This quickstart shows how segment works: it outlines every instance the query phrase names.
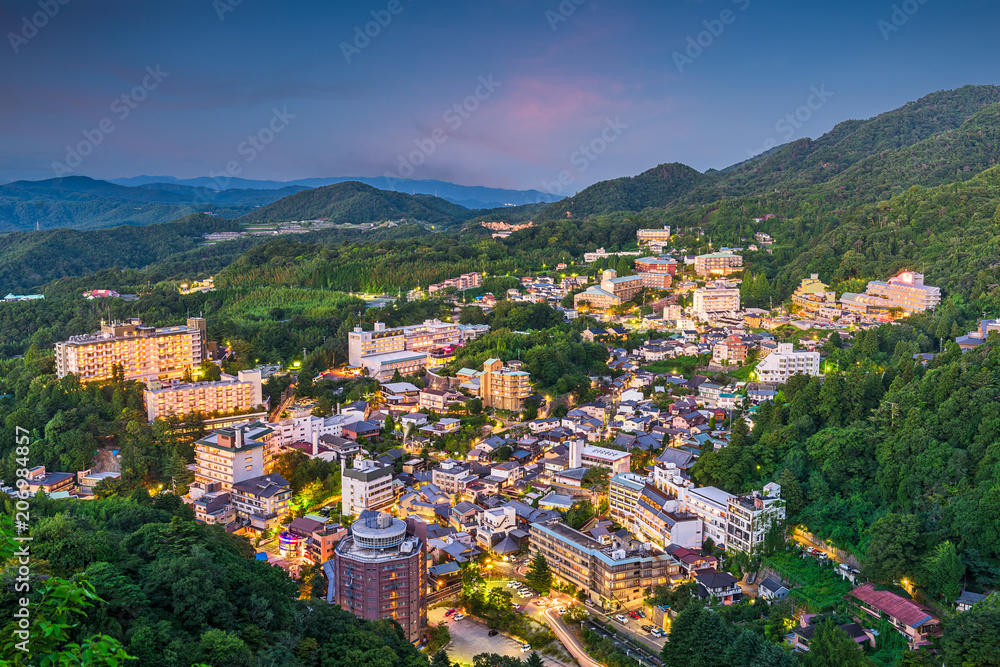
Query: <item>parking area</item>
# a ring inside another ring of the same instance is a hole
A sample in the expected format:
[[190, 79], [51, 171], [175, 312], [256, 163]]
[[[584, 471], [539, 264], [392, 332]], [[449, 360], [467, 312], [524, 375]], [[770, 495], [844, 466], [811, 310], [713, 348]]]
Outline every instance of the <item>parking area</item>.
[[[471, 665], [476, 654], [491, 653], [510, 657], [525, 658], [528, 654], [521, 651], [521, 643], [501, 633], [490, 638], [488, 627], [468, 618], [460, 620], [444, 619], [448, 608], [440, 607], [428, 611], [428, 622], [435, 624], [445, 622], [448, 626], [452, 641], [446, 650], [452, 662], [462, 665]], [[546, 664], [555, 666], [560, 664], [540, 654]]]
[[[614, 612], [604, 613], [594, 608], [587, 608], [593, 618], [597, 619], [616, 632], [624, 635], [644, 649], [654, 652], [658, 654], [666, 642], [666, 637], [656, 637], [641, 628], [645, 625], [653, 625], [649, 617], [650, 611], [648, 607], [643, 611], [648, 615], [644, 618], [633, 618], [629, 616], [630, 609], [624, 609]], [[627, 619], [627, 623], [622, 623], [616, 619], [620, 614]], [[633, 610], [641, 608], [641, 604], [630, 604]]]

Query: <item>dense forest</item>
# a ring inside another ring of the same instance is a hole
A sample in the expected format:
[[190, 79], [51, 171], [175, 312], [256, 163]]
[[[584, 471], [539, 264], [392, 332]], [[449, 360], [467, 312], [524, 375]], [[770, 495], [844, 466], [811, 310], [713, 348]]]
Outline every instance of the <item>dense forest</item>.
[[[29, 626], [38, 638], [32, 646], [47, 647], [56, 664], [127, 664], [139, 667], [189, 667], [197, 663], [219, 667], [249, 667], [253, 665], [316, 666], [426, 667], [429, 661], [406, 640], [401, 628], [392, 621], [364, 621], [320, 599], [327, 589], [322, 576], [309, 569], [299, 581], [291, 580], [283, 570], [253, 558], [253, 549], [245, 538], [226, 533], [222, 528], [195, 523], [190, 509], [170, 493], [153, 496], [140, 489], [129, 497], [82, 502], [53, 500], [38, 496], [32, 502], [32, 587], [41, 597]], [[0, 590], [0, 602], [5, 618], [12, 618], [18, 602], [12, 586]], [[26, 663], [20, 653], [5, 645], [2, 653], [15, 664], [41, 664], [41, 654]], [[13, 549], [7, 527], [2, 531], [3, 561], [8, 564]], [[134, 660], [115, 663], [99, 658], [124, 649]], [[12, 582], [17, 566], [6, 566], [3, 580]], [[4, 512], [13, 515], [12, 500], [4, 496]], [[89, 647], [87, 652], [73, 649], [73, 645]], [[5, 626], [5, 644], [12, 626]]]

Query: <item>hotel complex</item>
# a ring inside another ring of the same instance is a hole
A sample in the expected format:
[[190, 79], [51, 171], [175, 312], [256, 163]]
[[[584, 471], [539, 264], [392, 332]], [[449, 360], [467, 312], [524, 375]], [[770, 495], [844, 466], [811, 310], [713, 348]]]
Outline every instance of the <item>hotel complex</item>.
[[729, 287], [725, 281], [718, 281], [713, 283], [708, 283], [705, 287], [694, 290], [692, 310], [695, 317], [706, 322], [719, 315], [738, 311], [740, 307], [740, 287]]
[[[616, 271], [608, 269], [602, 273], [602, 279], [599, 286], [595, 285], [574, 297], [574, 306], [578, 307], [585, 304], [595, 310], [602, 310], [619, 305], [632, 299], [644, 287], [642, 277], [637, 275], [618, 277]], [[668, 273], [663, 276], [668, 277]]]
[[235, 483], [261, 476], [268, 472], [275, 454], [271, 446], [270, 437], [273, 431], [261, 422], [248, 422], [215, 431], [195, 442], [195, 486], [205, 491], [209, 491], [209, 486], [217, 482], [220, 490], [229, 491]]
[[426, 320], [423, 324], [391, 328], [386, 328], [384, 323], [376, 322], [373, 331], [365, 331], [358, 327], [348, 334], [348, 361], [351, 367], [368, 369], [370, 376], [381, 379], [391, 377], [397, 369], [402, 376], [421, 372], [428, 364], [428, 357], [434, 350], [458, 345], [485, 332], [485, 329], [469, 328], [453, 323], [447, 323], [435, 320]]
[[55, 343], [56, 370], [59, 378], [71, 373], [78, 376], [81, 382], [111, 380], [114, 365], [121, 365], [126, 380], [149, 380], [181, 378], [186, 370], [198, 365], [206, 358], [206, 321], [202, 318], [188, 318], [185, 325], [161, 328], [142, 325], [141, 320], [133, 318], [122, 322], [102, 323], [100, 332], [88, 335], [71, 336], [68, 341]]
[[848, 311], [863, 314], [885, 314], [897, 307], [907, 314], [922, 312], [936, 307], [941, 301], [940, 287], [924, 285], [924, 274], [910, 272], [903, 272], [885, 282], [877, 281], [869, 281], [865, 294], [843, 293], [840, 302], [842, 307]]
[[668, 241], [671, 236], [671, 226], [665, 226], [661, 229], [641, 229], [637, 230], [636, 234], [639, 245], [647, 244], [656, 241]]
[[696, 255], [694, 265], [696, 274], [703, 277], [714, 276], [725, 276], [742, 270], [742, 256], [731, 253], [720, 252], [697, 256]]
[[480, 385], [479, 394], [484, 406], [516, 412], [521, 410], [525, 399], [531, 395], [530, 375], [526, 372], [505, 367], [499, 359], [488, 359], [484, 364], [484, 371], [479, 377]]
[[818, 376], [820, 371], [820, 352], [813, 351], [794, 350], [792, 343], [779, 343], [776, 351], [770, 354], [758, 364], [756, 369], [760, 382], [782, 384], [786, 382], [793, 375], [798, 373], [810, 376]]
[[151, 423], [157, 419], [199, 412], [205, 414], [214, 412], [227, 413], [250, 410], [264, 405], [261, 374], [259, 370], [253, 371], [239, 371], [237, 376], [223, 375], [221, 380], [212, 382], [182, 383], [175, 381], [171, 384], [159, 385], [153, 382], [144, 392], [144, 400], [147, 411], [147, 418]]

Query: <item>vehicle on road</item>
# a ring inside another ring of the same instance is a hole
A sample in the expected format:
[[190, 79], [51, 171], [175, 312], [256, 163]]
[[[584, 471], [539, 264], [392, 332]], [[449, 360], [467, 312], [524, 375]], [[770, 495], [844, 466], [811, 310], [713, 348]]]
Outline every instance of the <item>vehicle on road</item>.
[[521, 605], [517, 603], [512, 603], [512, 607], [515, 611], [516, 610], [520, 609]]
[[593, 600], [587, 599], [585, 600], [585, 604], [589, 606], [594, 607], [596, 606], [594, 602], [592, 601]]
[[567, 608], [565, 606], [562, 606], [558, 607], [558, 613], [563, 614], [564, 614], [567, 612]]
[[521, 645], [520, 649], [522, 653], [527, 652], [532, 650], [532, 648], [530, 644], [525, 643]]
[[623, 625], [628, 623], [628, 618], [620, 614], [619, 614], [617, 615], [616, 615], [615, 619]]
[[496, 630], [494, 629], [490, 629], [487, 636], [492, 637], [496, 636], [500, 633]]

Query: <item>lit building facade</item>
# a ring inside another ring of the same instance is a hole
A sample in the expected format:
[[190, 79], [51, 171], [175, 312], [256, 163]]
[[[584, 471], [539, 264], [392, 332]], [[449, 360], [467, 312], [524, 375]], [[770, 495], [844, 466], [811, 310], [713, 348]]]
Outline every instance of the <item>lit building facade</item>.
[[671, 226], [665, 226], [661, 229], [638, 229], [636, 233], [638, 245], [648, 244], [655, 241], [669, 241], [671, 234]]
[[730, 498], [728, 505], [727, 532], [726, 548], [729, 550], [753, 553], [763, 547], [766, 535], [774, 525], [783, 525], [785, 518], [785, 502], [780, 498], [781, 487], [773, 482], [764, 486], [763, 492], [755, 491], [746, 496], [734, 496]]
[[769, 354], [755, 367], [760, 382], [783, 384], [793, 375], [798, 373], [811, 376], [818, 376], [820, 371], [820, 353], [815, 351], [794, 350], [792, 343], [779, 343], [776, 351]]
[[83, 382], [111, 380], [114, 365], [122, 366], [125, 379], [145, 381], [161, 379], [181, 378], [186, 370], [198, 365], [206, 358], [206, 321], [202, 318], [188, 318], [185, 325], [161, 328], [146, 326], [138, 319], [130, 319], [123, 322], [102, 323], [100, 332], [88, 335], [71, 336], [68, 340], [55, 344], [56, 370], [59, 377], [73, 373]]
[[740, 289], [736, 287], [729, 287], [720, 281], [719, 283], [710, 283], [704, 287], [694, 290], [692, 309], [695, 317], [700, 320], [707, 321], [720, 314], [738, 311], [740, 307]]
[[522, 409], [524, 400], [528, 398], [531, 394], [530, 376], [527, 372], [508, 368], [498, 359], [490, 358], [484, 364], [484, 369], [480, 377], [480, 397], [484, 406], [516, 412]]
[[363, 458], [360, 454], [355, 458], [353, 467], [346, 469], [344, 460], [341, 461], [342, 473], [342, 511], [344, 515], [359, 516], [366, 510], [380, 510], [388, 507], [395, 501], [392, 486], [393, 466], [383, 466], [378, 462]]
[[694, 265], [696, 274], [703, 277], [714, 276], [725, 276], [742, 270], [742, 256], [734, 254], [721, 252], [697, 256], [696, 255]]
[[338, 543], [332, 560], [325, 562], [323, 568], [329, 582], [327, 600], [360, 618], [368, 620], [391, 619], [400, 624], [409, 641], [421, 639], [427, 621], [426, 580], [426, 540], [419, 537], [416, 525], [412, 528], [403, 521], [383, 512], [366, 512], [363, 516], [352, 525], [350, 533]]
[[195, 442], [195, 487], [203, 489], [216, 482], [220, 490], [229, 491], [236, 482], [261, 476], [268, 472], [275, 454], [271, 445], [272, 430], [261, 422], [248, 422], [215, 431]]
[[218, 412], [225, 413], [263, 407], [262, 379], [260, 371], [239, 371], [237, 376], [223, 375], [221, 380], [212, 382], [182, 383], [172, 383], [158, 388], [154, 385], [144, 391], [144, 401], [147, 411], [147, 417], [150, 422], [175, 415], [185, 415], [195, 412], [205, 413]]

